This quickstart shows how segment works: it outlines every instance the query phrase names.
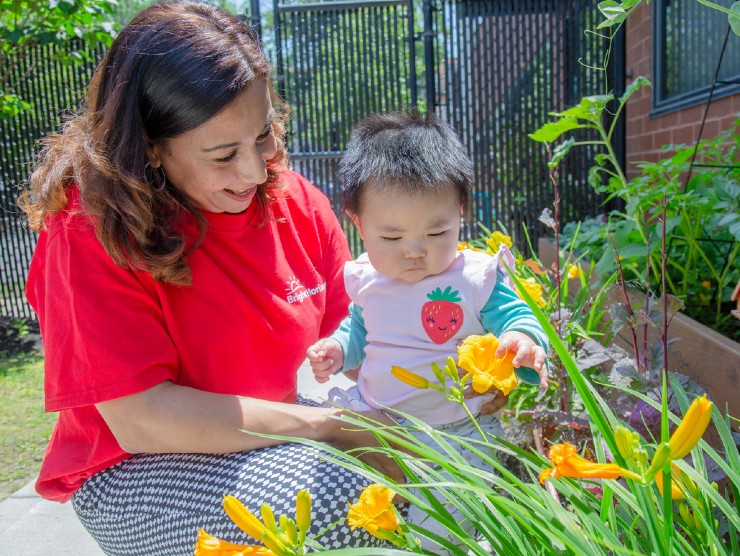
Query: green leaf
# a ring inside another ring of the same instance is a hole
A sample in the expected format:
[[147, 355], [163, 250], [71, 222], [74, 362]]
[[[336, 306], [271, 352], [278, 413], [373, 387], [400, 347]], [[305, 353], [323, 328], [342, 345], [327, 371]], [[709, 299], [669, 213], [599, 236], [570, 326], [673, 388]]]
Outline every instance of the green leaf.
[[607, 103], [614, 99], [613, 95], [610, 94], [606, 95], [596, 95], [583, 97], [578, 105], [576, 105], [560, 113], [556, 113], [556, 116], [581, 119], [593, 122], [599, 122]]
[[577, 142], [572, 138], [568, 138], [567, 140], [561, 143], [554, 148], [552, 156], [552, 160], [548, 163], [548, 167], [555, 168], [559, 163], [568, 153], [575, 144]]
[[650, 80], [643, 76], [638, 76], [629, 84], [622, 95], [619, 99], [620, 104], [624, 104], [636, 91], [645, 86], [650, 87], [652, 86]]
[[598, 9], [606, 19], [598, 25], [598, 29], [609, 27], [620, 24], [626, 19], [627, 13], [620, 3], [613, 0], [606, 0], [598, 4]]
[[562, 134], [572, 130], [585, 127], [574, 118], [566, 117], [563, 117], [554, 122], [549, 122], [545, 124], [532, 134], [528, 136], [535, 141], [540, 142], [552, 143]]
[[736, 1], [730, 8], [734, 15], [728, 16], [728, 20], [731, 27], [733, 31], [736, 35], [740, 36], [740, 1]]

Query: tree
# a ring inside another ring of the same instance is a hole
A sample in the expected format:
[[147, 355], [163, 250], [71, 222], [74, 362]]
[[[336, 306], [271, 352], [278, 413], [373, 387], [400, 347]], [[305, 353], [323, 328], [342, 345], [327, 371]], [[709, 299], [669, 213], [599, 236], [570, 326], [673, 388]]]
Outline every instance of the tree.
[[[13, 118], [21, 112], [31, 108], [31, 104], [17, 93], [17, 84], [33, 75], [38, 69], [40, 58], [30, 54], [40, 45], [50, 45], [54, 56], [67, 63], [81, 63], [85, 61], [92, 61], [87, 51], [101, 44], [107, 46], [112, 42], [117, 26], [113, 18], [117, 5], [116, 0], [0, 0], [0, 99], [0, 120]], [[83, 42], [89, 49], [68, 48], [74, 40]]]

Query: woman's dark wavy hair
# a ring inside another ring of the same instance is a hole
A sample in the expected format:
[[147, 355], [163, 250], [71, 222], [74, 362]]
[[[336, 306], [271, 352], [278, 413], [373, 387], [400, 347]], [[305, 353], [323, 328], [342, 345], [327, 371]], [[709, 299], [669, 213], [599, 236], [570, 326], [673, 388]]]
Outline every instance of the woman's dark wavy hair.
[[338, 171], [338, 178], [341, 183], [345, 210], [352, 214], [359, 214], [368, 185], [374, 188], [402, 187], [411, 193], [441, 190], [451, 186], [455, 189], [461, 206], [467, 215], [469, 208], [474, 167], [459, 136], [451, 126], [431, 112], [423, 114], [415, 110], [371, 115], [363, 120], [353, 129]]
[[[185, 257], [203, 239], [207, 221], [175, 187], [162, 187], [162, 173], [149, 166], [148, 151], [157, 143], [197, 128], [220, 112], [256, 79], [270, 80], [271, 68], [255, 32], [243, 21], [212, 5], [184, 0], [175, 0], [152, 5], [133, 19], [115, 39], [89, 83], [86, 107], [66, 122], [61, 132], [47, 137], [26, 191], [21, 196], [18, 203], [27, 215], [31, 228], [39, 232], [47, 216], [66, 209], [68, 188], [77, 183], [83, 208], [92, 218], [97, 236], [108, 254], [120, 266], [149, 272], [157, 281], [187, 286], [193, 278]], [[286, 150], [282, 139], [289, 111], [286, 105], [272, 94], [277, 113], [273, 124], [278, 141], [277, 155], [268, 162], [268, 179], [258, 190], [257, 198], [265, 217], [269, 218], [269, 189], [277, 186], [279, 171], [285, 166]], [[201, 235], [192, 247], [187, 247], [182, 214], [190, 214]]]

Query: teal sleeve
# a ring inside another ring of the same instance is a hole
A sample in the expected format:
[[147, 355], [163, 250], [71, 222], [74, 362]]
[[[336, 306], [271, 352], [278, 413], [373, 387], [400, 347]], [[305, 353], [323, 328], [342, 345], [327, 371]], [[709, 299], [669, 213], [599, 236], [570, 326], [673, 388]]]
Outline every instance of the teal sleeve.
[[366, 338], [367, 334], [362, 313], [362, 308], [352, 302], [349, 309], [350, 314], [341, 322], [339, 327], [331, 337], [339, 342], [343, 350], [344, 356], [344, 363], [342, 368], [338, 372], [342, 372], [359, 366], [365, 358], [365, 353], [364, 349], [367, 344]]
[[498, 337], [506, 331], [516, 331], [521, 332], [529, 336], [547, 351], [548, 347], [547, 336], [529, 307], [506, 282], [502, 273], [500, 273], [493, 291], [480, 313], [481, 321], [485, 330]]

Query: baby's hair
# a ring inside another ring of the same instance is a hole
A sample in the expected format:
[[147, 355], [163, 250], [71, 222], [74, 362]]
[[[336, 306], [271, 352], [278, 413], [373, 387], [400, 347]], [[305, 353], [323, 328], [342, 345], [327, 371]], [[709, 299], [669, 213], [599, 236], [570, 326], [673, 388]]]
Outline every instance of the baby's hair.
[[409, 193], [436, 192], [452, 186], [456, 191], [465, 215], [470, 203], [473, 165], [458, 135], [452, 127], [431, 112], [424, 114], [415, 109], [410, 111], [371, 115], [359, 123], [352, 132], [345, 153], [338, 170], [338, 177], [342, 186], [344, 209], [351, 214], [359, 214], [367, 185], [371, 184], [373, 188], [404, 187]]

